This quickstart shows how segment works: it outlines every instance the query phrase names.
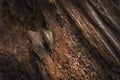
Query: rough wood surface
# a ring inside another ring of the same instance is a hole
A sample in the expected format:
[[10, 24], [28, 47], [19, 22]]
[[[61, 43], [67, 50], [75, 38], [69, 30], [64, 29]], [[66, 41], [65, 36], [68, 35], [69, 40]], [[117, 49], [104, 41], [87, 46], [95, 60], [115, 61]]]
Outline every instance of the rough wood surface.
[[[119, 4], [111, 0], [54, 0], [28, 0], [30, 1], [24, 0], [10, 0], [12, 1], [6, 0], [0, 0], [0, 80], [119, 80], [120, 78], [120, 9]], [[53, 33], [53, 38], [54, 42], [52, 51], [45, 46], [49, 44], [43, 45], [44, 40], [42, 32], [43, 29], [47, 29]]]

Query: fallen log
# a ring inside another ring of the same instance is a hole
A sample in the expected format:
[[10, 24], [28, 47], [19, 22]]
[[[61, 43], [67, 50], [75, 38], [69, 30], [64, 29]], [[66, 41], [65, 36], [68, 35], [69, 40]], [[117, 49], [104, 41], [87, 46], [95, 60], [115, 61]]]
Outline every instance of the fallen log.
[[117, 4], [114, 0], [101, 0], [103, 1], [97, 0], [28, 0], [30, 1], [24, 0], [1, 0], [0, 3], [0, 80], [119, 80], [120, 74], [120, 7], [119, 0], [118, 0]]

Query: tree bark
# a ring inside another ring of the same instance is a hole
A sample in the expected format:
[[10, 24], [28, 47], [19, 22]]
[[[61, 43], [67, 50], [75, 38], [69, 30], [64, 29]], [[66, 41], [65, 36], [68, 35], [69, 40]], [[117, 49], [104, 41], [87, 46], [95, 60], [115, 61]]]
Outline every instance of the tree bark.
[[[30, 1], [24, 0], [19, 0], [21, 1], [15, 0], [10, 1], [8, 0], [0, 0], [0, 37], [1, 35], [0, 42], [0, 80], [119, 80], [120, 76], [120, 6], [120, 0], [113, 1], [115, 0], [56, 0], [28, 0]], [[53, 35], [45, 34], [44, 33], [45, 30], [52, 32]]]

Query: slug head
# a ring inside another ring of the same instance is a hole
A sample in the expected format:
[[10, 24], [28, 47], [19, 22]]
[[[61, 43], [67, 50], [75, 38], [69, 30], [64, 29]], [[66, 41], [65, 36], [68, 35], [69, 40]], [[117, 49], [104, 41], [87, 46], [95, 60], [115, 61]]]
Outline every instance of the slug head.
[[43, 32], [44, 44], [45, 47], [50, 49], [51, 51], [53, 48], [53, 33], [49, 30], [43, 29], [42, 32]]

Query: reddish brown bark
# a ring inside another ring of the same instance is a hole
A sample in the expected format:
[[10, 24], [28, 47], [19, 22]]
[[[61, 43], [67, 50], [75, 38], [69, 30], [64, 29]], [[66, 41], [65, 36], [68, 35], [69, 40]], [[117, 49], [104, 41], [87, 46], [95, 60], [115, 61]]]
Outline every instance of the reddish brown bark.
[[[120, 31], [120, 11], [118, 5], [111, 1], [107, 0], [101, 0], [103, 1], [97, 0], [48, 0], [50, 1], [45, 0], [41, 1], [41, 0], [36, 1], [36, 2], [32, 0], [28, 1], [20, 1], [14, 0], [10, 2], [7, 0], [1, 0], [0, 5], [1, 10], [0, 25], [0, 55], [0, 79], [5, 80], [60, 80], [115, 80], [119, 80], [120, 74]], [[43, 28], [49, 30], [53, 33], [53, 41], [54, 39], [53, 49], [49, 50], [48, 42], [46, 45], [41, 44], [45, 41], [44, 40], [42, 32]]]

